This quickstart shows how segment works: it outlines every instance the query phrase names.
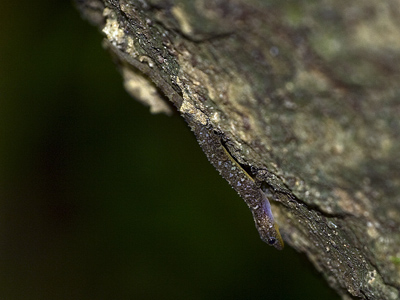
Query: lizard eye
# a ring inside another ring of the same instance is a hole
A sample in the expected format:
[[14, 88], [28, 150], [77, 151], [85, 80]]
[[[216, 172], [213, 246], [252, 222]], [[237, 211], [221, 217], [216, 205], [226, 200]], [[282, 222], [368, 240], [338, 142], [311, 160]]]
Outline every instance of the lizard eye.
[[276, 240], [275, 238], [271, 238], [269, 239], [268, 240], [268, 244], [271, 245], [275, 244]]

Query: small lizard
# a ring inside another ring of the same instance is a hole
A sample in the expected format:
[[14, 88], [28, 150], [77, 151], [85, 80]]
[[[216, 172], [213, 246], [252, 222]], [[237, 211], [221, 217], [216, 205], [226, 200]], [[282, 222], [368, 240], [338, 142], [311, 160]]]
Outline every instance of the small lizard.
[[231, 185], [239, 194], [244, 200], [252, 212], [256, 227], [263, 241], [279, 250], [283, 249], [284, 243], [280, 234], [278, 226], [273, 217], [269, 201], [265, 193], [251, 176], [242, 167], [229, 152], [216, 132], [207, 126], [194, 125], [196, 126], [191, 126], [197, 138], [200, 145], [210, 161], [219, 172]]
[[[186, 119], [194, 132], [200, 145], [210, 161], [219, 172], [239, 194], [244, 200], [252, 212], [256, 227], [262, 240], [280, 250], [283, 249], [284, 245], [278, 226], [273, 217], [269, 201], [264, 192], [256, 182], [241, 166], [229, 152], [223, 144], [221, 137], [208, 125], [200, 124], [193, 120], [193, 116], [188, 113]], [[111, 49], [122, 61], [126, 60], [130, 65], [139, 69], [154, 81], [161, 82], [162, 78], [152, 78], [152, 75], [157, 76], [146, 68], [144, 70], [141, 63], [137, 60], [110, 43], [107, 43]], [[179, 96], [170, 87], [168, 91], [164, 91], [178, 107], [181, 106], [178, 100]], [[163, 85], [164, 89], [170, 86]]]

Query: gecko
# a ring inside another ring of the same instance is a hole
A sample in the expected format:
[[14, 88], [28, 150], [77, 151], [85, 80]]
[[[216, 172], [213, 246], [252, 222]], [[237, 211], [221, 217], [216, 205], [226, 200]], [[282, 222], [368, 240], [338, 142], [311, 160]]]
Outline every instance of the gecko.
[[257, 229], [259, 233], [261, 240], [274, 247], [279, 250], [283, 250], [284, 243], [280, 233], [278, 224], [275, 222], [269, 201], [265, 193], [251, 176], [243, 168], [230, 153], [224, 145], [220, 136], [209, 126], [203, 126], [191, 124], [198, 141], [203, 150], [206, 154], [208, 159], [219, 172], [239, 194], [244, 200], [250, 209]]
[[[193, 119], [193, 116], [186, 112], [182, 112], [186, 120], [191, 128], [208, 159], [219, 172], [223, 178], [225, 178], [244, 200], [250, 209], [257, 229], [259, 233], [261, 240], [272, 246], [280, 250], [284, 248], [284, 243], [279, 231], [278, 225], [274, 220], [269, 201], [265, 193], [251, 176], [246, 172], [225, 147], [222, 142], [221, 136], [209, 125], [200, 124]], [[146, 72], [140, 67], [140, 63], [110, 43], [106, 43], [121, 60], [125, 59], [130, 65], [139, 69], [151, 78], [152, 76], [157, 76], [153, 73]], [[182, 101], [175, 100], [179, 97], [173, 89], [169, 88], [169, 90], [164, 92], [168, 95], [171, 101], [179, 107], [182, 105]], [[153, 78], [154, 81], [160, 82], [162, 78]], [[168, 85], [163, 85], [164, 88], [168, 88]]]

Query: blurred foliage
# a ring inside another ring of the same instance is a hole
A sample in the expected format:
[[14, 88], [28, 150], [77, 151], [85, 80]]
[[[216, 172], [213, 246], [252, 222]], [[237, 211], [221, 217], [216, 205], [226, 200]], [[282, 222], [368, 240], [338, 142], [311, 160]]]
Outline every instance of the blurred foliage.
[[290, 299], [338, 299], [303, 257], [288, 248], [281, 252], [261, 243], [250, 213], [243, 202], [207, 161], [183, 120], [178, 116], [151, 115], [146, 108], [129, 97], [122, 87], [122, 81], [108, 54], [101, 47], [101, 34], [81, 18], [70, 2], [44, 0], [40, 2], [5, 2], [1, 11], [0, 52], [0, 173], [1, 236], [0, 299]]

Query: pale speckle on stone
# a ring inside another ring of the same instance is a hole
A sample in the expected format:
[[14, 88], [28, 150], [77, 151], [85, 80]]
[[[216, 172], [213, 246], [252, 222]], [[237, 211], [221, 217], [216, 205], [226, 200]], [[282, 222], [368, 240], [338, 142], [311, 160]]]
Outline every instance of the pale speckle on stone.
[[114, 12], [108, 8], [105, 8], [103, 12], [103, 16], [107, 17], [106, 23], [102, 31], [104, 32], [108, 40], [115, 45], [115, 46], [124, 42], [124, 39], [125, 35], [122, 29], [120, 28], [118, 23]]
[[172, 110], [159, 94], [156, 88], [151, 82], [141, 75], [135, 72], [128, 68], [122, 68], [122, 73], [124, 80], [124, 85], [129, 94], [140, 101], [144, 104], [150, 106], [150, 112], [154, 114], [159, 113], [164, 113], [168, 115], [172, 115]]

